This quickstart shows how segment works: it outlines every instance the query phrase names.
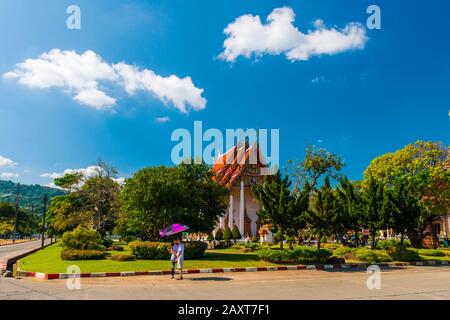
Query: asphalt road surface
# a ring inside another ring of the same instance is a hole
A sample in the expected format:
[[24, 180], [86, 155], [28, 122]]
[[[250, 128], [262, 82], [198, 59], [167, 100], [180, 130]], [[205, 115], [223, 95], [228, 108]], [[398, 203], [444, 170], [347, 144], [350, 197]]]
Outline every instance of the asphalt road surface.
[[[2, 246], [0, 246], [0, 266], [4, 264], [5, 263], [6, 265], [6, 258], [9, 257], [14, 257], [40, 247], [41, 245], [41, 240], [34, 240], [32, 241]], [[44, 244], [46, 244], [50, 243], [50, 239], [46, 239]]]
[[425, 267], [402, 267], [381, 270], [381, 289], [368, 290], [367, 280], [370, 275], [363, 271], [284, 271], [241, 273], [196, 274], [186, 275], [184, 280], [179, 281], [171, 279], [167, 276], [140, 276], [113, 278], [81, 278], [81, 289], [69, 290], [66, 282], [74, 280], [55, 280], [47, 281], [30, 278], [17, 279], [5, 278], [0, 278], [0, 300], [13, 299], [156, 299], [193, 299], [218, 299], [222, 300], [233, 299], [247, 299], [251, 300], [266, 299], [282, 300], [299, 299], [450, 299], [450, 266], [429, 266]]

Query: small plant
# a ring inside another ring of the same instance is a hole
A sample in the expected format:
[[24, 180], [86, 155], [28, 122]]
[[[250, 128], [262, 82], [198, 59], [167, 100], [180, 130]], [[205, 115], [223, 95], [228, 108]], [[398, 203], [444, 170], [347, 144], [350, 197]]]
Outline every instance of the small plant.
[[227, 244], [227, 246], [230, 246], [231, 242], [231, 239], [233, 239], [232, 232], [231, 234], [231, 229], [227, 226], [223, 235], [223, 238], [224, 240]]
[[242, 236], [239, 230], [236, 225], [234, 225], [232, 231], [231, 230], [232, 238], [232, 239], [236, 241], [237, 240], [241, 239], [242, 237]]
[[134, 261], [135, 259], [136, 258], [132, 255], [122, 254], [115, 254], [111, 256], [111, 260], [118, 261]]
[[98, 260], [105, 259], [107, 253], [103, 251], [95, 250], [82, 250], [70, 249], [66, 249], [61, 252], [61, 259], [64, 260]]
[[442, 250], [426, 249], [419, 249], [418, 252], [419, 255], [427, 256], [431, 256], [440, 257], [447, 255]]
[[115, 245], [117, 246], [112, 246], [108, 247], [108, 249], [106, 250], [111, 251], [124, 251], [124, 248], [121, 246]]
[[210, 242], [214, 241], [214, 237], [212, 233], [209, 233], [207, 239], [208, 242]]
[[357, 249], [353, 249], [351, 253], [359, 260], [363, 261], [372, 262], [389, 262], [393, 261], [392, 257], [385, 251], [379, 250], [373, 250], [365, 248], [359, 248]]
[[349, 247], [345, 246], [341, 246], [337, 248], [333, 251], [333, 256], [339, 257], [343, 257], [347, 254], [351, 252], [353, 250]]
[[254, 234], [251, 240], [253, 243], [258, 243], [260, 242], [260, 238], [259, 236], [255, 234], [255, 236]]

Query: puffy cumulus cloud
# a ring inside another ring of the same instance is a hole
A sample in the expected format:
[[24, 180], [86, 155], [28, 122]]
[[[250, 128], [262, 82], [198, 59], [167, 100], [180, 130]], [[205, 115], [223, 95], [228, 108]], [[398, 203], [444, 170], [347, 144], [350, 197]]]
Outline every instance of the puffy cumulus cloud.
[[74, 51], [63, 51], [59, 49], [54, 49], [34, 59], [28, 58], [23, 62], [17, 64], [14, 70], [4, 74], [5, 79], [15, 79], [21, 84], [28, 87], [37, 89], [60, 88], [72, 94], [74, 99], [80, 103], [98, 109], [104, 109], [116, 105], [116, 99], [105, 92], [105, 84], [120, 84], [130, 96], [139, 90], [148, 92], [166, 104], [171, 104], [185, 114], [189, 109], [196, 110], [204, 109], [206, 105], [206, 100], [202, 95], [204, 90], [196, 87], [189, 76], [181, 78], [175, 75], [170, 75], [166, 77], [159, 75], [148, 69], [140, 69], [122, 62], [115, 64], [108, 64], [97, 54], [90, 50], [80, 54]]
[[2, 173], [0, 173], [0, 178], [3, 179], [15, 179], [19, 178], [20, 175], [18, 173], [4, 172]]
[[54, 179], [59, 178], [65, 175], [65, 174], [76, 173], [81, 173], [85, 179], [86, 178], [87, 178], [97, 175], [101, 169], [99, 166], [89, 166], [85, 168], [73, 169], [66, 169], [62, 172], [45, 173], [41, 174], [41, 177], [44, 177]]
[[331, 28], [327, 28], [321, 19], [316, 20], [313, 24], [315, 28], [304, 33], [294, 26], [295, 13], [291, 8], [285, 7], [274, 9], [269, 15], [265, 24], [262, 23], [260, 17], [249, 14], [241, 16], [227, 26], [223, 32], [228, 36], [224, 42], [224, 50], [219, 57], [224, 60], [231, 62], [235, 61], [239, 56], [243, 56], [247, 58], [254, 56], [258, 57], [264, 54], [270, 54], [275, 55], [284, 54], [289, 61], [307, 60], [313, 56], [318, 56], [326, 54], [330, 55], [354, 49], [363, 49], [368, 39], [366, 35], [366, 30], [361, 24], [355, 23], [348, 23], [343, 29]]
[[75, 93], [74, 99], [85, 105], [97, 108], [101, 108], [114, 105], [116, 100], [99, 89], [99, 81], [106, 80], [112, 81], [116, 79], [116, 75], [113, 68], [103, 61], [101, 57], [91, 50], [79, 54], [74, 51], [62, 51], [59, 49], [54, 49], [49, 52], [41, 54], [37, 59], [27, 59], [23, 62], [17, 64], [15, 70], [4, 74], [5, 79], [17, 79], [20, 84], [27, 86], [31, 88], [44, 89], [54, 87], [61, 88]]
[[0, 167], [5, 166], [13, 167], [17, 164], [14, 161], [8, 158], [4, 157], [0, 155]]
[[[40, 175], [41, 177], [54, 179], [59, 178], [65, 175], [65, 174], [76, 173], [81, 173], [84, 179], [99, 175], [102, 170], [103, 169], [99, 166], [93, 165], [94, 166], [89, 166], [85, 168], [73, 169], [66, 169], [62, 172], [60, 172], [44, 173]], [[119, 178], [114, 178], [112, 179], [120, 185], [123, 185], [125, 182], [125, 178], [121, 177], [117, 177]], [[55, 188], [59, 188], [53, 183], [55, 182], [51, 182], [45, 185], [51, 187]], [[83, 185], [82, 181], [79, 186]]]
[[190, 77], [180, 78], [174, 75], [163, 77], [154, 73], [153, 71], [146, 69], [141, 70], [137, 67], [123, 63], [119, 63], [113, 66], [120, 78], [120, 83], [130, 96], [139, 90], [147, 91], [155, 96], [166, 104], [171, 103], [182, 112], [186, 114], [189, 105], [194, 110], [203, 110], [206, 106], [206, 99], [202, 95], [204, 90], [195, 87]]

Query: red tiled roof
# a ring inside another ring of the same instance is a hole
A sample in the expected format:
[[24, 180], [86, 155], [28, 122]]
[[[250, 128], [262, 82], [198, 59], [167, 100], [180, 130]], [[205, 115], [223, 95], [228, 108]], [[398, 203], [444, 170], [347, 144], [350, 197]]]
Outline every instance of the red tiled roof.
[[256, 165], [260, 167], [267, 167], [267, 164], [260, 151], [258, 144], [256, 142], [250, 146], [247, 144], [243, 144], [234, 146], [224, 154], [217, 158], [213, 166], [213, 170], [215, 174], [214, 179], [219, 183], [228, 187], [230, 187], [236, 179], [240, 176], [245, 165], [249, 164]]

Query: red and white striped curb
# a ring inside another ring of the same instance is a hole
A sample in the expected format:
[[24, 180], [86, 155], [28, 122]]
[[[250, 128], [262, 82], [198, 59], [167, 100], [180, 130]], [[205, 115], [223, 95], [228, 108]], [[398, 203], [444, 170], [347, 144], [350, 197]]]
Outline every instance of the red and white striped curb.
[[[449, 261], [424, 261], [420, 262], [385, 263], [370, 264], [370, 263], [339, 264], [331, 265], [332, 264], [287, 266], [252, 267], [232, 268], [221, 268], [199, 269], [190, 269], [182, 271], [185, 274], [223, 273], [234, 272], [249, 272], [272, 271], [303, 270], [321, 270], [344, 269], [365, 268], [370, 265], [377, 265], [381, 267], [415, 266], [438, 265], [449, 265]], [[171, 270], [155, 271], [136, 271], [114, 272], [101, 272], [81, 273], [77, 274], [71, 273], [46, 273], [23, 271], [17, 271], [17, 276], [26, 277], [34, 277], [38, 279], [48, 280], [57, 279], [63, 279], [81, 277], [112, 277], [135, 276], [160, 275], [171, 275]]]

